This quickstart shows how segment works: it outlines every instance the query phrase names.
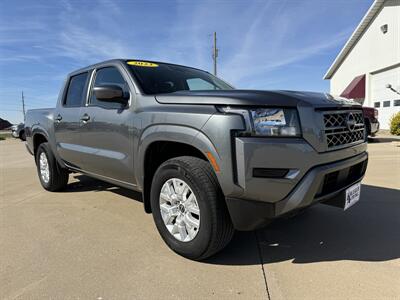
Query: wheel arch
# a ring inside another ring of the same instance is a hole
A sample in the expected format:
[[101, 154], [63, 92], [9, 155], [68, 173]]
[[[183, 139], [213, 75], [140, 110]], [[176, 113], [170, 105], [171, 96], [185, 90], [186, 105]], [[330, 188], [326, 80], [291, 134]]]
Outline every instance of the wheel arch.
[[[214, 160], [211, 165], [221, 166], [221, 159], [217, 151], [211, 141], [200, 131], [194, 128], [171, 125], [156, 125], [150, 127], [144, 131], [139, 141], [136, 161], [140, 164], [136, 167], [136, 176], [138, 183], [142, 190], [143, 198], [144, 208], [147, 213], [151, 213], [150, 200], [150, 189], [152, 180], [155, 172], [160, 164], [171, 158], [181, 156], [192, 156], [200, 158], [210, 162], [210, 156]], [[220, 171], [219, 166], [217, 172], [214, 167], [213, 169], [218, 179]]]
[[49, 141], [47, 134], [41, 131], [39, 131], [32, 134], [32, 135], [33, 155], [36, 156], [37, 150], [40, 145], [41, 144]]

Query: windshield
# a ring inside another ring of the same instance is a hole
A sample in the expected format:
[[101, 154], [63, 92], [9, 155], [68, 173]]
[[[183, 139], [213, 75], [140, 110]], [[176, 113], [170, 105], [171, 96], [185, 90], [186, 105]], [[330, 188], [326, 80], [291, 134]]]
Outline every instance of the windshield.
[[152, 94], [171, 93], [184, 90], [188, 91], [207, 90], [230, 90], [234, 88], [231, 86], [214, 76], [204, 71], [182, 66], [160, 63], [156, 63], [141, 61], [128, 61], [127, 63], [141, 87], [146, 94]]

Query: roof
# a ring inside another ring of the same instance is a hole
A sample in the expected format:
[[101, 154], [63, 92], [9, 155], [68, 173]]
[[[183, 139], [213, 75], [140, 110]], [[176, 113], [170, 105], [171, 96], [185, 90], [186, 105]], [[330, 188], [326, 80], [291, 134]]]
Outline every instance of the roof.
[[347, 41], [324, 76], [323, 79], [331, 79], [334, 74], [349, 53], [358, 41], [380, 10], [383, 6], [385, 0], [375, 0], [361, 21], [358, 25], [355, 30]]
[[120, 63], [124, 64], [128, 61], [140, 61], [153, 63], [169, 65], [178, 66], [198, 70], [209, 73], [210, 72], [206, 71], [193, 67], [177, 64], [165, 62], [148, 60], [146, 59], [133, 59], [115, 58], [117, 59], [112, 59], [103, 61], [80, 68], [69, 73], [68, 76], [72, 76], [79, 73], [87, 71], [91, 69], [97, 68], [105, 64]]

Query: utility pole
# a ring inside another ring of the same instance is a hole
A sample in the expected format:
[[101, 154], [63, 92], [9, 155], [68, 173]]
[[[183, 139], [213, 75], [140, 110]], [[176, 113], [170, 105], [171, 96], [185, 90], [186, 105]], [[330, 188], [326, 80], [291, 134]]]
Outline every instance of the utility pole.
[[214, 32], [213, 41], [213, 51], [212, 55], [214, 66], [214, 75], [217, 76], [217, 60], [218, 54], [217, 41], [216, 32]]
[[25, 107], [24, 98], [24, 94], [22, 90], [22, 109], [24, 120], [25, 123]]

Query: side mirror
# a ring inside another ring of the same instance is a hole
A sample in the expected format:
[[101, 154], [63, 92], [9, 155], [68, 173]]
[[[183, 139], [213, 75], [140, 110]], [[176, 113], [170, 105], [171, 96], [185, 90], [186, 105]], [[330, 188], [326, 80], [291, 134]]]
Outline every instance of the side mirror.
[[123, 90], [120, 86], [116, 85], [98, 85], [93, 88], [94, 94], [98, 100], [102, 101], [113, 102], [125, 103], [127, 102], [127, 98]]

